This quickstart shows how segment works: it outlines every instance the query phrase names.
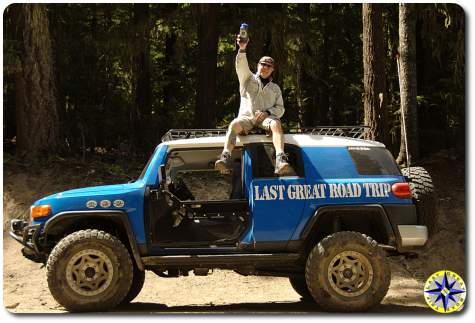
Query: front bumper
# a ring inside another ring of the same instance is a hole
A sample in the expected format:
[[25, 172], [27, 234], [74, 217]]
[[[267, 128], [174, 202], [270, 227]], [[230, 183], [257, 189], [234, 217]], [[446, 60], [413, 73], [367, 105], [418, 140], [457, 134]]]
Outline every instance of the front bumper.
[[33, 261], [43, 263], [45, 262], [44, 254], [40, 251], [39, 246], [40, 228], [40, 224], [34, 225], [28, 225], [28, 223], [22, 220], [15, 219], [10, 221], [10, 228], [9, 235], [24, 246], [22, 250], [22, 254], [27, 258]]

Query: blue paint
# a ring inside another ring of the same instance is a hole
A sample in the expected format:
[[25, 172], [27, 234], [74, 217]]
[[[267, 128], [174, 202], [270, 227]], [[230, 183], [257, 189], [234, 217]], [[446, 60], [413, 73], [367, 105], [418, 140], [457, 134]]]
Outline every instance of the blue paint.
[[[301, 185], [305, 184], [305, 179], [296, 177], [289, 178], [283, 177], [278, 178], [260, 179], [255, 179], [251, 182], [251, 186], [249, 198], [251, 207], [251, 213], [254, 220], [254, 234], [256, 242], [263, 241], [285, 241], [289, 240], [300, 218], [301, 214], [306, 202], [305, 200], [293, 200], [286, 198], [284, 193], [276, 190], [277, 199], [272, 201], [260, 200], [256, 200], [255, 188], [274, 185], [280, 187], [291, 185]], [[281, 192], [285, 199], [280, 200]]]
[[150, 185], [152, 187], [158, 187], [159, 183], [158, 176], [158, 172], [159, 166], [165, 163], [168, 145], [164, 144], [160, 144], [156, 149], [154, 154], [148, 167], [145, 173], [144, 178], [146, 185]]
[[[249, 197], [249, 193], [248, 188], [250, 187], [252, 179], [252, 170], [251, 157], [249, 152], [246, 148], [244, 151], [243, 157], [244, 165], [243, 169], [244, 173], [244, 196], [250, 203], [252, 202], [248, 199]], [[251, 209], [251, 205], [249, 204], [250, 209]]]
[[[52, 212], [51, 216], [32, 221], [32, 224], [42, 224], [54, 215], [61, 212], [74, 211], [109, 210], [122, 210], [126, 212], [138, 244], [145, 243], [145, 236], [143, 212], [144, 212], [144, 193], [147, 185], [153, 186], [158, 186], [158, 168], [164, 161], [167, 150], [167, 145], [160, 144], [156, 149], [142, 178], [132, 183], [90, 187], [70, 190], [54, 194], [43, 198], [33, 203], [33, 205], [49, 204], [52, 208]], [[114, 207], [113, 202], [119, 199], [125, 201], [124, 206], [120, 208]], [[86, 205], [88, 201], [97, 201], [97, 206], [89, 209]], [[104, 200], [110, 201], [110, 207], [101, 207], [100, 202]]]
[[[390, 188], [393, 183], [405, 181], [403, 176], [393, 175], [360, 175], [357, 171], [353, 161], [346, 147], [306, 147], [301, 149], [302, 157], [304, 162], [305, 178], [289, 178], [247, 179], [251, 212], [254, 222], [254, 235], [256, 242], [265, 241], [279, 241], [298, 240], [300, 234], [308, 221], [315, 213], [318, 208], [329, 205], [387, 204], [410, 204], [412, 199], [400, 199], [393, 195]], [[250, 159], [247, 163], [246, 173], [248, 178], [252, 170]]]
[[[405, 182], [404, 176], [384, 175], [360, 175], [357, 171], [354, 163], [346, 147], [307, 147], [302, 150], [302, 155], [304, 162], [307, 181], [309, 185], [320, 184], [337, 184], [358, 183], [361, 187], [365, 183], [385, 183], [391, 185], [397, 182]], [[370, 204], [412, 204], [411, 199], [401, 199], [396, 197], [390, 192], [388, 197], [366, 196], [363, 191], [361, 197], [331, 198], [327, 196], [323, 199], [315, 199], [307, 200], [302, 217], [292, 237], [292, 240], [298, 240], [299, 236], [309, 219], [314, 215], [318, 208], [329, 205], [347, 205]]]
[[[252, 167], [250, 154], [248, 150], [244, 150], [243, 159], [243, 168], [244, 174], [243, 179], [244, 193], [244, 197], [249, 203], [249, 210], [252, 210], [252, 201], [249, 197], [249, 188], [251, 184], [252, 180]], [[249, 221], [250, 225], [243, 234], [240, 241], [245, 244], [250, 244], [255, 242], [254, 231], [254, 220], [251, 214]]]

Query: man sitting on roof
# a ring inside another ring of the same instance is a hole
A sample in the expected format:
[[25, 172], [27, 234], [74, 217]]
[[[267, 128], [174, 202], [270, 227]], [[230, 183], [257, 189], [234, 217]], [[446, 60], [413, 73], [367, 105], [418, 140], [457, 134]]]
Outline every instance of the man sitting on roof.
[[271, 57], [267, 56], [262, 57], [259, 61], [256, 74], [252, 74], [249, 67], [246, 55], [246, 48], [249, 41], [243, 42], [238, 35], [237, 42], [239, 49], [236, 59], [236, 71], [239, 79], [241, 100], [238, 117], [233, 120], [229, 125], [223, 151], [220, 157], [215, 163], [215, 169], [222, 171], [226, 169], [232, 151], [236, 143], [236, 139], [237, 135], [246, 135], [254, 128], [258, 127], [263, 129], [267, 132], [272, 132], [272, 139], [276, 152], [275, 173], [279, 175], [285, 174], [289, 166], [287, 154], [284, 153], [284, 137], [280, 119], [285, 112], [281, 90], [277, 84], [272, 82], [272, 76], [274, 69], [274, 61]]

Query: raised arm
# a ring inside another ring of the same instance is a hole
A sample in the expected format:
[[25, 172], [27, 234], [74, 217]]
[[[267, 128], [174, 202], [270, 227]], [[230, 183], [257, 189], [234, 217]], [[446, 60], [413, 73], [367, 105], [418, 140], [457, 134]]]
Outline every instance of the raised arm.
[[239, 80], [240, 86], [244, 86], [244, 85], [248, 79], [248, 78], [252, 76], [252, 72], [250, 71], [248, 62], [246, 54], [246, 49], [248, 42], [240, 42], [240, 38], [238, 34], [237, 41], [238, 46], [239, 44], [239, 49], [237, 54], [235, 63], [236, 71]]

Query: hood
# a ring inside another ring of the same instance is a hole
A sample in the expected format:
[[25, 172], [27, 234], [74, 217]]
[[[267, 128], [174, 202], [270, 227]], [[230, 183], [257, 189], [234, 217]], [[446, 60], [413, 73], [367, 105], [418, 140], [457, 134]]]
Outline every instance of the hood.
[[42, 198], [34, 203], [35, 205], [41, 202], [46, 200], [57, 199], [65, 197], [81, 197], [95, 195], [107, 195], [111, 194], [115, 195], [122, 192], [125, 193], [132, 189], [136, 189], [142, 187], [144, 183], [140, 182], [136, 182], [124, 184], [105, 185], [89, 187], [74, 189], [56, 193]]
[[[126, 211], [135, 210], [139, 204], [143, 204], [144, 181], [137, 181], [132, 183], [124, 184], [107, 185], [75, 189], [57, 193], [42, 198], [33, 203], [33, 205], [48, 204], [52, 206], [52, 216], [60, 212], [73, 211], [113, 210], [121, 210]], [[40, 220], [43, 222], [46, 218]]]
[[58, 193], [55, 195], [70, 196], [88, 195], [95, 194], [103, 194], [116, 193], [117, 191], [126, 190], [132, 187], [131, 186], [130, 184], [115, 184], [113, 185], [106, 185], [74, 189]]

